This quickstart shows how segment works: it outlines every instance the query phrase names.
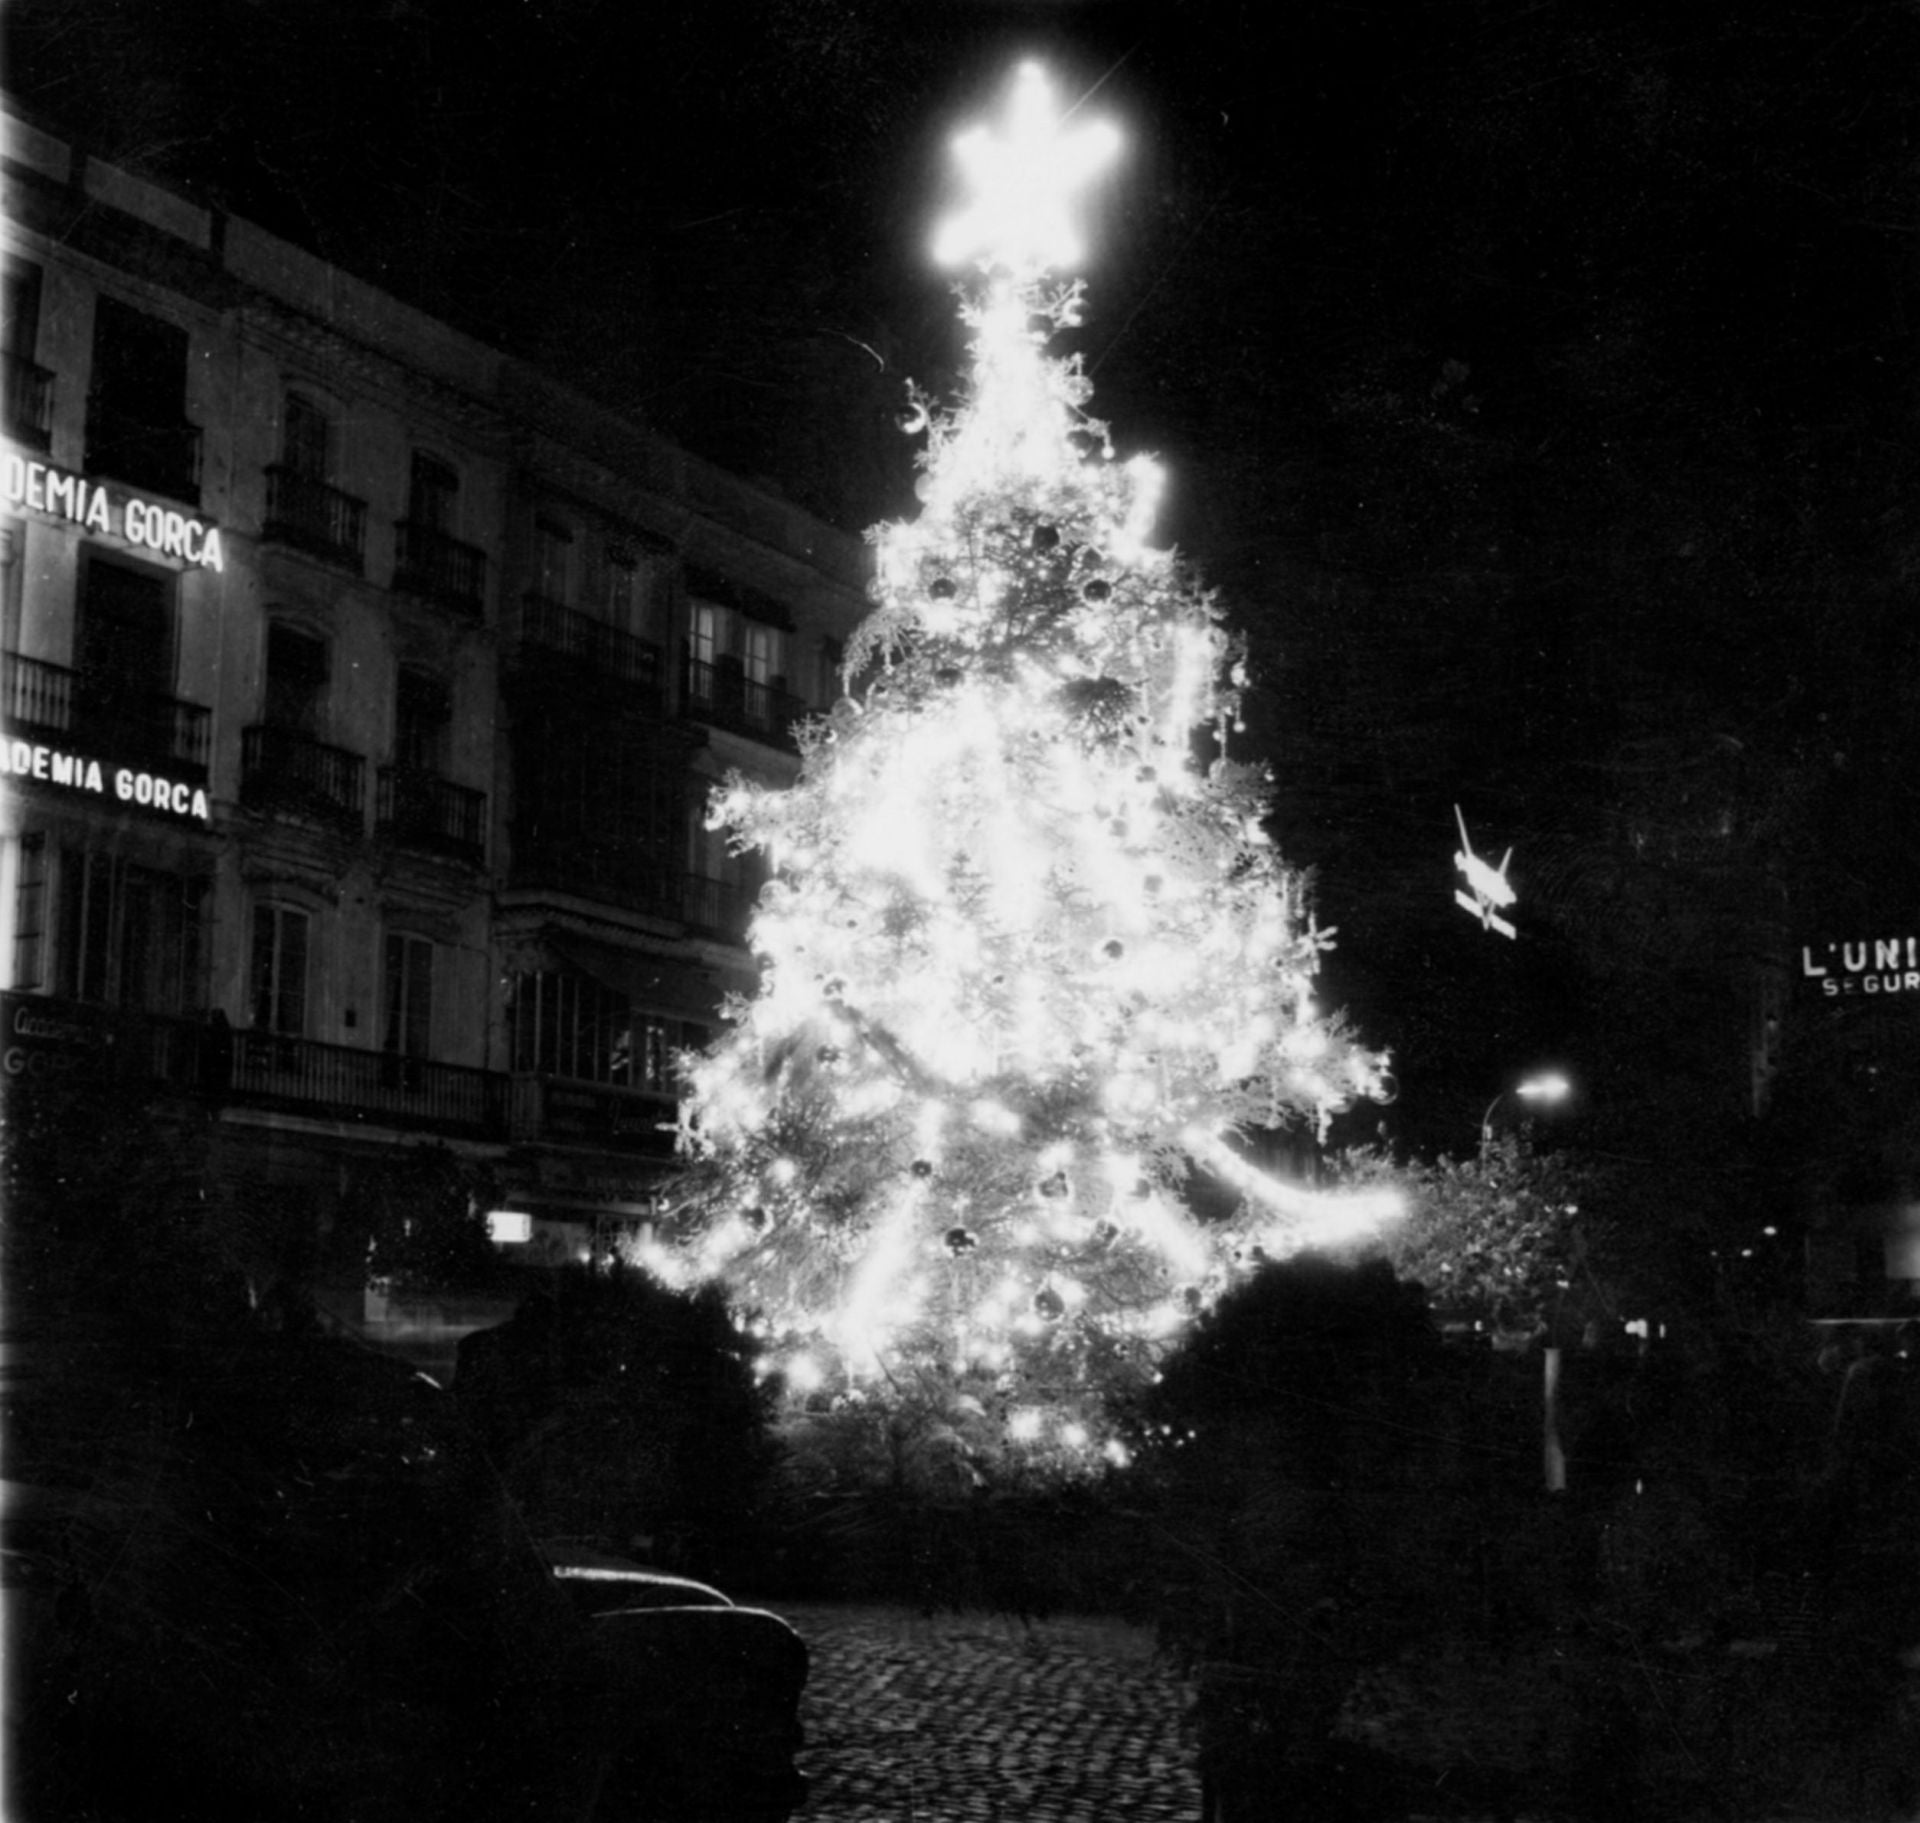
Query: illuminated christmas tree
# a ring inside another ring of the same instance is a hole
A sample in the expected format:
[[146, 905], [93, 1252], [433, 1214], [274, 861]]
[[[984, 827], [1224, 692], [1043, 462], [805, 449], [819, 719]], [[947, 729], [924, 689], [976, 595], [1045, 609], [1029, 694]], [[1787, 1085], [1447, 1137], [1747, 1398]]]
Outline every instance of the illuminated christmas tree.
[[[1077, 359], [1048, 352], [1081, 305], [1065, 198], [1115, 147], [1110, 129], [1060, 130], [1040, 71], [1021, 71], [1005, 140], [976, 131], [958, 142], [978, 199], [940, 235], [938, 255], [975, 266], [962, 298], [973, 363], [968, 393], [951, 414], [916, 394], [911, 428], [926, 435], [917, 517], [876, 531], [875, 609], [846, 656], [853, 692], [802, 731], [800, 781], [784, 791], [733, 778], [715, 800], [713, 821], [772, 862], [749, 939], [763, 966], [759, 994], [729, 1007], [731, 1030], [690, 1066], [685, 1197], [692, 1233], [653, 1262], [682, 1276], [721, 1276], [763, 1326], [791, 1388], [924, 1394], [930, 1382], [1014, 1445], [1077, 1456], [1103, 1448], [1102, 1395], [1138, 1374], [1243, 1263], [1377, 1220], [1390, 1197], [1320, 1197], [1279, 1184], [1242, 1162], [1231, 1136], [1326, 1117], [1379, 1085], [1382, 1065], [1314, 1006], [1313, 973], [1328, 939], [1266, 832], [1269, 774], [1225, 757], [1244, 674], [1214, 599], [1182, 560], [1149, 544], [1160, 473], [1149, 459], [1116, 460]], [[1196, 1222], [1182, 1194], [1196, 1162], [1243, 1192], [1242, 1216], [1224, 1225]]]

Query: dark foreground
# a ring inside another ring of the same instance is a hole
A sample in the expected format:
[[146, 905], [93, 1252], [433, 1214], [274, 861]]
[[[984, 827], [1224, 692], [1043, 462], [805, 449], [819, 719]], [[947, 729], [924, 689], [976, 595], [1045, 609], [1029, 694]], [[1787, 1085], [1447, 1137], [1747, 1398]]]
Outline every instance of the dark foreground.
[[814, 1782], [802, 1819], [815, 1823], [1189, 1823], [1201, 1816], [1199, 1784], [1183, 1724], [1188, 1695], [1180, 1680], [1154, 1659], [1150, 1635], [1113, 1621], [1069, 1618], [1033, 1623], [981, 1614], [921, 1616], [903, 1608], [779, 1603], [779, 1609], [812, 1648], [812, 1668], [804, 1708], [808, 1745], [801, 1762]]

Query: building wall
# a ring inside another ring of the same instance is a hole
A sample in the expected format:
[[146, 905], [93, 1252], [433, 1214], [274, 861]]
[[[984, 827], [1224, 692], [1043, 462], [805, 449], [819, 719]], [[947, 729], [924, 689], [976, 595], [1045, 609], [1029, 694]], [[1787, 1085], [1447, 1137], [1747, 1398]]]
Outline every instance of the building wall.
[[[10, 1069], [49, 1071], [78, 1051], [110, 1054], [217, 1123], [222, 1193], [310, 1211], [309, 1256], [351, 1225], [369, 1163], [440, 1144], [485, 1167], [514, 1205], [578, 1225], [643, 1216], [669, 1148], [672, 1096], [638, 1090], [630, 1054], [643, 1019], [683, 1040], [710, 1026], [722, 993], [753, 978], [742, 938], [751, 879], [702, 830], [704, 792], [731, 769], [790, 779], [795, 715], [829, 700], [829, 661], [865, 610], [862, 544], [297, 248], [5, 119], [5, 255], [10, 275], [38, 273], [38, 321], [9, 338], [3, 555], [5, 810], [0, 825], [0, 991], [6, 992]], [[605, 1027], [570, 1049], [595, 1080], [530, 1067], [529, 980], [585, 982]], [[184, 334], [177, 409], [150, 405], [153, 361], [96, 353], [95, 322], [122, 305], [145, 314], [129, 347], [167, 349], [165, 325]], [[639, 779], [621, 814], [644, 836], [666, 766], [676, 818], [651, 846], [606, 842], [593, 768], [602, 754]], [[647, 616], [621, 625], [610, 556], [630, 556], [647, 583]], [[419, 454], [459, 476], [452, 500], [415, 491]], [[159, 803], [115, 790], [124, 770], [163, 780]], [[164, 953], [188, 958], [160, 991], [152, 955], [167, 918]], [[115, 430], [129, 385], [143, 401], [132, 442]], [[558, 527], [573, 559], [562, 584], [545, 558]], [[430, 952], [431, 1005], [407, 989]], [[171, 601], [171, 632], [157, 644], [155, 592]], [[542, 793], [567, 787], [571, 822]], [[717, 626], [738, 651], [709, 650]]]

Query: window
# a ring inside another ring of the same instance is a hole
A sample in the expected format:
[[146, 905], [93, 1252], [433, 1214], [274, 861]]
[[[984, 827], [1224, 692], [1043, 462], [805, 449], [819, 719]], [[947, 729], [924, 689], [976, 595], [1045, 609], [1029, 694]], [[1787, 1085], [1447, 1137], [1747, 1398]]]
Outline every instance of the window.
[[291, 393], [286, 397], [283, 460], [289, 471], [304, 480], [326, 483], [332, 475], [332, 424], [326, 412], [305, 394]]
[[0, 272], [0, 353], [4, 353], [5, 425], [10, 434], [42, 450], [48, 447], [51, 431], [52, 376], [35, 364], [41, 297], [41, 270], [37, 265], [9, 262]]
[[268, 631], [264, 718], [272, 727], [317, 738], [328, 690], [329, 662], [326, 642], [285, 624], [273, 623]]
[[87, 445], [88, 467], [181, 500], [198, 498], [199, 432], [186, 419], [188, 336], [184, 329], [106, 296], [97, 298]]
[[103, 853], [67, 846], [59, 853], [56, 991], [75, 999], [151, 1012], [178, 1013], [198, 1008], [206, 879], [168, 873]]
[[83, 568], [74, 643], [74, 664], [78, 675], [72, 708], [72, 731], [77, 740], [105, 755], [156, 763], [175, 757], [175, 714], [170, 692], [174, 665], [174, 580], [168, 576], [90, 557]]
[[670, 1096], [678, 1089], [673, 1060], [676, 1052], [702, 1044], [705, 1034], [699, 1027], [636, 1009], [626, 996], [578, 972], [551, 970], [516, 974], [512, 984], [512, 1067], [515, 1071], [541, 1074]]
[[732, 611], [707, 602], [696, 602], [693, 609], [692, 638], [693, 657], [696, 663], [712, 667], [732, 650], [736, 617]]
[[254, 907], [250, 991], [252, 1025], [256, 1030], [292, 1036], [304, 1036], [306, 1023], [309, 940], [309, 917], [303, 910], [274, 903], [260, 903]]
[[518, 862], [537, 869], [560, 870], [631, 897], [665, 902], [682, 867], [686, 772], [681, 754], [646, 724], [633, 718], [597, 720], [555, 709], [527, 717], [514, 732], [514, 766], [518, 784], [515, 841]]
[[0, 274], [0, 350], [8, 356], [31, 361], [36, 353], [42, 291], [42, 269], [37, 265], [24, 262], [9, 262]]
[[39, 991], [47, 987], [46, 924], [48, 892], [48, 848], [44, 833], [34, 832], [20, 836], [16, 849], [13, 891], [13, 923], [9, 986], [17, 991]]
[[568, 604], [572, 597], [572, 536], [570, 531], [556, 520], [543, 516], [535, 521], [533, 554], [535, 590], [544, 600], [559, 604]]
[[822, 707], [830, 707], [840, 699], [844, 688], [841, 674], [845, 660], [844, 646], [839, 641], [829, 638], [821, 640], [818, 652], [815, 691], [815, 702]]
[[693, 605], [690, 652], [693, 663], [687, 684], [691, 701], [722, 719], [758, 731], [773, 731], [783, 727], [787, 633], [767, 621], [709, 601], [696, 600]]
[[437, 677], [413, 667], [404, 667], [399, 671], [396, 699], [394, 758], [397, 765], [419, 772], [436, 773], [443, 771], [446, 760], [451, 711], [449, 692]]
[[96, 300], [92, 377], [95, 397], [154, 426], [175, 425], [184, 423], [188, 342], [186, 330], [104, 295]]
[[693, 655], [697, 663], [739, 669], [749, 681], [764, 686], [777, 686], [785, 677], [786, 635], [779, 627], [742, 615], [738, 610], [704, 601], [695, 601], [693, 613]]
[[784, 680], [784, 634], [777, 629], [758, 622], [746, 621], [743, 628], [742, 651], [745, 672], [748, 682], [771, 688]]
[[383, 974], [384, 1009], [382, 1047], [386, 1052], [421, 1059], [431, 1055], [434, 945], [426, 939], [397, 933], [386, 934]]
[[615, 629], [642, 640], [654, 639], [658, 631], [655, 599], [659, 583], [660, 565], [639, 555], [629, 547], [617, 545], [608, 548], [606, 619]]
[[412, 525], [426, 531], [451, 535], [456, 529], [460, 477], [448, 464], [425, 452], [415, 451], [411, 464], [408, 519]]
[[174, 586], [171, 577], [93, 557], [85, 564], [76, 634], [76, 662], [86, 694], [96, 699], [126, 700], [167, 693], [173, 676]]

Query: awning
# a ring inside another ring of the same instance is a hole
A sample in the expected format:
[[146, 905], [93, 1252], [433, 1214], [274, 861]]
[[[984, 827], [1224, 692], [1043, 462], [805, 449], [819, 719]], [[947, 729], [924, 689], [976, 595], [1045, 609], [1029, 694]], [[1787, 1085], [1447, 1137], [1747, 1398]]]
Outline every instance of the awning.
[[610, 990], [626, 996], [637, 1010], [710, 1023], [716, 1016], [725, 990], [710, 972], [686, 958], [601, 941], [556, 925], [542, 930], [543, 945], [560, 963], [586, 974]]

